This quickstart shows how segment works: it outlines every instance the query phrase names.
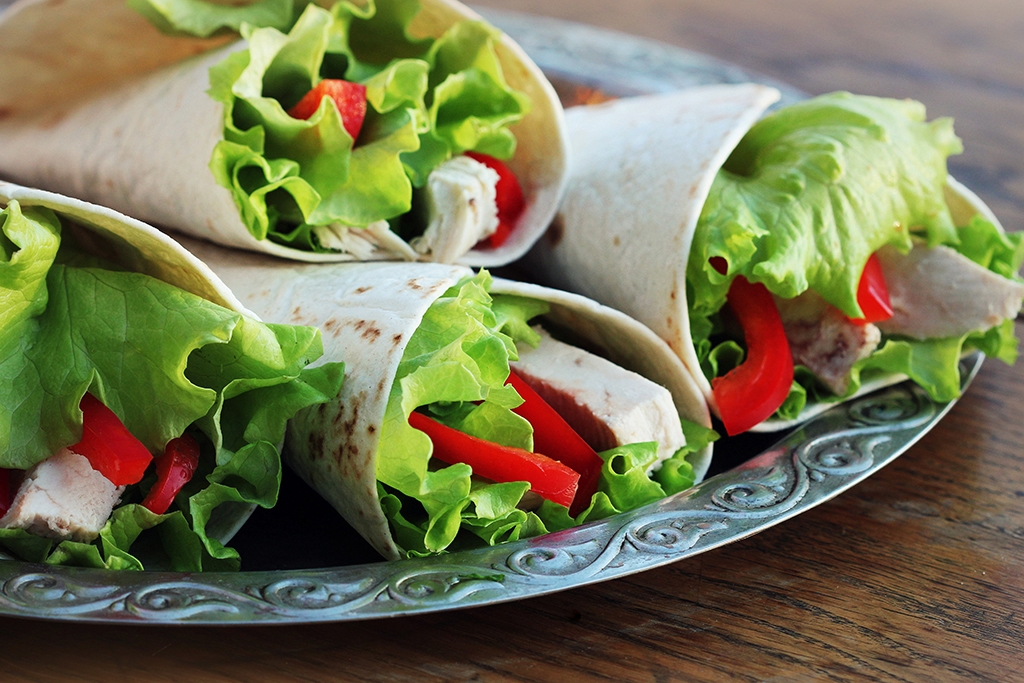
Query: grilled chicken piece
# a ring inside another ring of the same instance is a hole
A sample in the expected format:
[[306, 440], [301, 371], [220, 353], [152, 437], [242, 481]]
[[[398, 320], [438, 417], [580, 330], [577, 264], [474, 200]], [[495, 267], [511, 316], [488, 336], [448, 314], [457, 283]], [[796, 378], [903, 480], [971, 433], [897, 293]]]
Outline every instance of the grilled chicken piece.
[[9, 511], [0, 520], [0, 528], [22, 528], [35, 535], [55, 539], [88, 542], [96, 538], [108, 519], [124, 488], [116, 486], [92, 467], [85, 457], [64, 448], [27, 471]]
[[637, 374], [622, 368], [603, 358], [555, 340], [543, 329], [535, 328], [541, 335], [541, 342], [536, 349], [525, 346], [520, 350], [520, 360], [510, 364], [513, 370], [563, 417], [592, 448], [599, 451], [626, 444], [654, 441], [658, 442], [658, 463], [670, 457], [685, 443], [680, 420], [669, 391]]
[[850, 370], [857, 361], [871, 354], [879, 344], [881, 337], [880, 329], [874, 324], [857, 325], [839, 310], [828, 303], [815, 292], [809, 290], [792, 299], [775, 299], [795, 363], [805, 365], [834, 393], [841, 396], [846, 392]]
[[1003, 320], [1015, 317], [1020, 310], [1024, 296], [1024, 285], [994, 273], [947, 247], [939, 246], [933, 248], [917, 245], [906, 255], [891, 247], [884, 247], [878, 254], [894, 311], [893, 317], [877, 324], [883, 332], [920, 339], [950, 337], [959, 337], [969, 332], [985, 330], [999, 325]]
[[383, 220], [372, 223], [365, 227], [354, 227], [337, 224], [313, 227], [314, 232], [322, 247], [351, 255], [356, 260], [390, 259], [398, 257], [408, 260], [416, 260], [420, 255], [391, 230], [387, 221]]
[[481, 240], [493, 234], [498, 226], [496, 188], [499, 177], [496, 171], [468, 156], [457, 156], [439, 165], [429, 174], [425, 190], [428, 210], [428, 227], [422, 236], [412, 240], [412, 246], [418, 252], [438, 262], [453, 263]]

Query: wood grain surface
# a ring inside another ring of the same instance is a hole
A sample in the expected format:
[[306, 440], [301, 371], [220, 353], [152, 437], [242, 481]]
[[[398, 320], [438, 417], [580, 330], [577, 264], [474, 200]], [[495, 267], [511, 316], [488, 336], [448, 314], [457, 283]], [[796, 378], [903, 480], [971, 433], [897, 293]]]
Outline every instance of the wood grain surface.
[[[1024, 681], [1024, 362], [1012, 368], [988, 360], [970, 390], [938, 427], [886, 469], [827, 504], [753, 537], [689, 560], [615, 581], [500, 606], [350, 624], [244, 628], [90, 626], [0, 618], [0, 680], [34, 682], [99, 681], [508, 681]], [[1010, 230], [1024, 229], [1024, 7], [1020, 0], [873, 0], [854, 3], [813, 0], [634, 0], [628, 3], [608, 0], [486, 0], [480, 5], [569, 19], [623, 31], [714, 55], [815, 93], [838, 89], [920, 99], [934, 116], [953, 115], [967, 151], [950, 164], [953, 173], [988, 201]]]

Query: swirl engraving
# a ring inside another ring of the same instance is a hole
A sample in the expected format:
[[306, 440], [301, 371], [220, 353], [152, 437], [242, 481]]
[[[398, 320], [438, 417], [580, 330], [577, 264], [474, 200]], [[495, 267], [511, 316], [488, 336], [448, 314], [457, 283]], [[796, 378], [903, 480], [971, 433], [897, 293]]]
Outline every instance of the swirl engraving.
[[[206, 623], [253, 623], [338, 620], [429, 611], [514, 599], [620, 576], [678, 560], [752, 533], [816, 505], [877, 470], [900, 453], [940, 419], [951, 404], [935, 405], [916, 387], [890, 387], [885, 393], [836, 408], [801, 428], [768, 451], [681, 494], [601, 522], [520, 542], [437, 557], [332, 569], [228, 575], [192, 575], [116, 572], [40, 566], [6, 560], [0, 561], [0, 613], [64, 619]], [[965, 386], [982, 360], [963, 373]]]

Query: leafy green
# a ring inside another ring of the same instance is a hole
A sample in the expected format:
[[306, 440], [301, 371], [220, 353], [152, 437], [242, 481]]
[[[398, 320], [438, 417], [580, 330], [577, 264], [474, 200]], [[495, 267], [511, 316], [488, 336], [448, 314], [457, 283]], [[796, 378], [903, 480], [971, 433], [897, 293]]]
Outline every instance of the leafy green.
[[[717, 176], [702, 212], [688, 265], [688, 277], [694, 292], [692, 307], [698, 315], [709, 315], [723, 306], [730, 281], [738, 274], [765, 285], [773, 294], [791, 299], [809, 288], [851, 317], [861, 316], [856, 300], [857, 285], [869, 255], [888, 243], [905, 252], [911, 248], [911, 232], [923, 231], [930, 244], [957, 243], [956, 231], [943, 197], [947, 156], [962, 150], [948, 118], [926, 123], [924, 107], [918, 102], [833, 93], [787, 107], [759, 121], [744, 137]], [[728, 262], [728, 274], [720, 275], [708, 261], [717, 255]]]
[[605, 459], [601, 487], [588, 509], [573, 520], [565, 507], [547, 501], [536, 511], [525, 511], [517, 507], [530, 486], [527, 482], [492, 483], [474, 478], [468, 464], [444, 465], [431, 459], [432, 447], [428, 437], [407, 424], [411, 411], [424, 408], [435, 419], [474, 436], [505, 445], [532, 450], [532, 426], [510, 410], [523, 401], [505, 382], [509, 372], [509, 361], [517, 359], [516, 343], [537, 344], [537, 333], [529, 327], [528, 320], [547, 311], [547, 304], [531, 298], [488, 294], [491, 280], [486, 271], [457, 283], [435, 302], [410, 340], [389, 397], [377, 464], [378, 492], [397, 544], [411, 556], [526, 538], [594, 520], [653, 501], [693, 485], [695, 475], [686, 455], [703, 448], [717, 436], [710, 430], [684, 422], [688, 443], [652, 476], [647, 473], [657, 459], [657, 444], [634, 444], [600, 454]]
[[[209, 4], [196, 0], [133, 0], [133, 5], [163, 31], [206, 35], [226, 28], [239, 30], [249, 48], [233, 53], [211, 69], [209, 96], [224, 104], [224, 137], [215, 148], [209, 165], [217, 183], [231, 191], [243, 222], [256, 239], [269, 239], [304, 250], [321, 250], [313, 227], [336, 223], [358, 227], [410, 213], [414, 188], [422, 186], [433, 167], [470, 149], [505, 159], [513, 155], [516, 141], [509, 128], [529, 111], [529, 98], [507, 86], [494, 48], [500, 33], [482, 21], [459, 21], [437, 40], [410, 36], [408, 27], [421, 8], [418, 0], [357, 4], [341, 0], [328, 9], [298, 1], [293, 5], [303, 11], [293, 20], [291, 3], [267, 0], [242, 8]], [[367, 86], [367, 114], [357, 143], [348, 135], [334, 102], [327, 98], [307, 121], [293, 118], [285, 112], [322, 79], [343, 79]]]
[[[121, 270], [75, 253], [73, 243], [61, 243], [61, 224], [53, 211], [11, 203], [0, 215], [6, 261], [0, 263], [0, 394], [0, 467], [26, 469], [82, 437], [80, 400], [87, 391], [99, 398], [152, 453], [161, 453], [169, 440], [190, 429], [203, 443], [204, 478], [196, 476], [187, 497], [179, 496], [181, 511], [158, 517], [138, 512], [117, 512], [101, 535], [101, 542], [89, 551], [65, 541], [46, 561], [140, 568], [143, 562], [128, 553], [142, 530], [160, 525], [160, 535], [177, 548], [193, 550], [173, 561], [188, 564], [193, 569], [237, 566], [237, 554], [209, 535], [207, 524], [220, 504], [272, 506], [276, 499], [281, 466], [276, 445], [282, 440], [286, 420], [298, 410], [336, 397], [343, 377], [340, 363], [307, 368], [323, 351], [317, 329], [260, 323], [151, 277]], [[7, 529], [1, 535], [9, 547], [22, 546], [31, 554], [47, 557], [46, 545], [21, 537], [22, 533]], [[123, 499], [142, 498], [129, 489]]]
[[144, 16], [162, 32], [208, 37], [229, 31], [238, 32], [245, 23], [263, 26], [272, 26], [283, 30], [292, 24], [295, 7], [295, 0], [257, 0], [248, 4], [234, 6], [210, 3], [203, 0], [127, 0], [128, 5]]
[[[954, 226], [943, 194], [947, 179], [946, 158], [962, 150], [948, 118], [925, 123], [925, 108], [918, 102], [833, 93], [790, 106], [764, 118], [748, 132], [716, 177], [699, 221], [687, 270], [691, 323], [695, 346], [707, 377], [720, 376], [742, 361], [742, 348], [732, 340], [722, 339], [717, 317], [732, 279], [739, 275], [763, 284], [778, 297], [793, 298], [809, 288], [851, 317], [860, 317], [856, 288], [868, 257], [884, 245], [892, 245], [905, 252], [911, 248], [913, 238], [923, 237], [929, 245], [946, 244], [1002, 276], [1015, 278], [1024, 258], [1024, 246], [1019, 235], [1007, 235], [978, 215], [967, 226]], [[927, 390], [934, 400], [949, 400], [959, 395], [959, 360], [963, 351], [976, 348], [1010, 361], [1017, 355], [1012, 323], [955, 339], [918, 340], [887, 337], [873, 354], [854, 365], [845, 397], [853, 394], [870, 378], [904, 373]], [[792, 390], [776, 415], [783, 419], [796, 418], [807, 403], [842, 400], [819, 384], [809, 369], [797, 367]], [[728, 262], [727, 274], [719, 274], [708, 261], [717, 255]]]

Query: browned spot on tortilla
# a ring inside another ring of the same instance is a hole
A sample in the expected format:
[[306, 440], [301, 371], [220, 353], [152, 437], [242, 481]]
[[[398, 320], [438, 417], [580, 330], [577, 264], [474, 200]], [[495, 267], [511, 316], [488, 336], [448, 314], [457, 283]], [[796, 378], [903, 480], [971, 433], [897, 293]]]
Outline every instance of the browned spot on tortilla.
[[379, 382], [377, 387], [378, 391], [378, 392], [383, 393], [385, 389], [386, 380], [382, 378]]
[[355, 295], [356, 294], [361, 294], [371, 290], [373, 288], [370, 286], [363, 286], [354, 290]]
[[415, 290], [420, 290], [424, 288], [419, 284], [418, 280], [414, 278], [410, 280], [407, 284], [408, 288]]
[[666, 324], [669, 329], [673, 329], [675, 325], [674, 326], [674, 321], [672, 317], [670, 315], [666, 320]]
[[376, 429], [375, 425], [372, 424], [368, 426], [367, 430], [370, 434], [375, 433]]
[[381, 330], [376, 327], [369, 327], [362, 332], [362, 337], [371, 341], [377, 340], [381, 334]]
[[565, 234], [565, 225], [563, 215], [559, 213], [553, 219], [544, 234], [544, 239], [550, 246], [555, 247], [561, 242]]
[[334, 459], [340, 466], [343, 473], [348, 475], [350, 463], [358, 456], [359, 451], [352, 443], [347, 443], [334, 454]]
[[324, 440], [322, 434], [315, 432], [311, 432], [308, 438], [307, 446], [311, 459], [315, 460], [319, 458], [323, 455]]
[[674, 286], [670, 293], [670, 299], [674, 301], [677, 297], [677, 288]]
[[[346, 445], [355, 452], [358, 452], [351, 440], [355, 433], [355, 428], [358, 421], [359, 407], [357, 402], [361, 399], [357, 399], [351, 407], [350, 419], [343, 422], [340, 426], [341, 432], [346, 438]], [[339, 422], [342, 415], [339, 414], [339, 420], [335, 420], [335, 425]]]
[[613, 239], [613, 245], [618, 248], [621, 244], [621, 240], [620, 238], [617, 234]]
[[325, 322], [324, 322], [322, 326], [324, 330], [328, 331], [332, 331], [336, 327], [337, 323], [336, 319], [331, 319]]
[[353, 323], [353, 325], [356, 330], [360, 330], [367, 325], [367, 321], [365, 320], [358, 320]]
[[690, 187], [688, 194], [690, 199], [694, 199], [698, 193], [699, 187], [698, 183], [693, 183]]
[[296, 317], [300, 316], [301, 312], [301, 310], [300, 306], [296, 306], [294, 310], [292, 316]]
[[402, 333], [398, 333], [394, 335], [392, 340], [394, 345], [396, 345], [400, 344], [403, 338], [403, 337]]

